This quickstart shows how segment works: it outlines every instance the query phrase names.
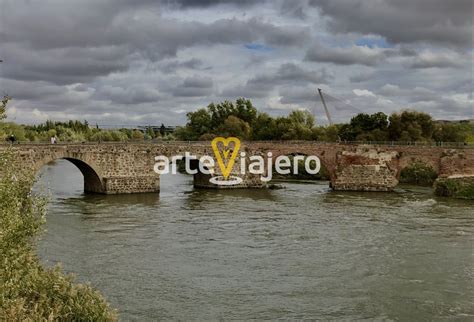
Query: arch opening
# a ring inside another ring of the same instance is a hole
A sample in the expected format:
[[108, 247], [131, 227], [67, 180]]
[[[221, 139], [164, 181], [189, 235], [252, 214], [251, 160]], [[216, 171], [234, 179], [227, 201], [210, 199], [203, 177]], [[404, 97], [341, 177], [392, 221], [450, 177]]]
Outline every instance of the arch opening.
[[[305, 168], [305, 162], [309, 154], [301, 152], [289, 152], [291, 153], [275, 154], [273, 156], [273, 177], [277, 179], [287, 179], [325, 181], [331, 181], [331, 172], [327, 166], [325, 159], [316, 154], [320, 161], [320, 171], [316, 174], [312, 174], [306, 173]], [[296, 175], [294, 174], [282, 175], [277, 173], [275, 169], [276, 160], [278, 156], [287, 156], [291, 159], [292, 169], [294, 166], [294, 162], [297, 162], [298, 173]], [[314, 168], [314, 166], [311, 167]]]
[[65, 157], [64, 159], [72, 163], [79, 169], [82, 174], [84, 178], [84, 193], [104, 193], [103, 183], [96, 171], [89, 165], [83, 161], [78, 159], [71, 158]]
[[396, 176], [398, 180], [399, 184], [410, 184], [424, 186], [432, 186], [436, 180], [438, 178], [439, 174], [433, 166], [428, 163], [424, 162], [420, 160], [416, 160], [411, 163], [404, 166], [398, 169]]

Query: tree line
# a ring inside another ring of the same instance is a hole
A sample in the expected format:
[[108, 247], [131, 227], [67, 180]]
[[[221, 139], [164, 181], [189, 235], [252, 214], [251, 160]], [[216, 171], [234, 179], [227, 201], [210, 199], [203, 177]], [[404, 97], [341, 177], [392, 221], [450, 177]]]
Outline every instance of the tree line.
[[309, 111], [293, 110], [288, 116], [272, 117], [266, 113], [257, 111], [250, 100], [241, 98], [234, 103], [226, 101], [217, 104], [212, 103], [206, 107], [187, 114], [187, 125], [176, 130], [175, 135], [180, 140], [209, 140], [216, 136], [234, 136], [249, 140], [312, 140], [333, 142], [338, 141], [393, 141], [416, 142], [457, 142], [474, 143], [474, 123], [442, 123], [434, 121], [431, 116], [425, 113], [410, 110], [394, 113], [389, 116], [382, 112], [371, 114], [360, 113], [351, 119], [349, 123], [326, 126], [316, 126], [314, 117]]
[[[217, 136], [235, 136], [245, 140], [312, 140], [328, 142], [345, 141], [392, 141], [415, 142], [455, 142], [474, 143], [474, 124], [468, 122], [460, 123], [444, 123], [433, 120], [431, 116], [425, 113], [409, 110], [387, 115], [382, 112], [371, 114], [360, 113], [352, 118], [349, 123], [324, 126], [316, 125], [314, 116], [306, 110], [294, 110], [286, 116], [273, 117], [264, 112], [258, 111], [249, 99], [239, 98], [235, 102], [225, 101], [218, 103], [211, 103], [206, 107], [187, 114], [187, 122], [185, 126], [179, 127], [172, 133], [166, 133], [160, 130], [156, 131], [151, 128], [143, 130], [122, 129], [112, 130], [100, 129], [89, 125], [87, 121], [47, 122], [36, 125], [21, 125], [10, 122], [0, 122], [0, 139], [4, 140], [13, 134], [18, 141], [48, 141], [51, 137], [56, 136], [60, 142], [113, 141], [145, 140], [152, 139], [195, 141], [200, 140], [204, 141], [211, 140]], [[0, 119], [5, 118], [5, 108], [9, 98], [4, 98], [0, 107]]]

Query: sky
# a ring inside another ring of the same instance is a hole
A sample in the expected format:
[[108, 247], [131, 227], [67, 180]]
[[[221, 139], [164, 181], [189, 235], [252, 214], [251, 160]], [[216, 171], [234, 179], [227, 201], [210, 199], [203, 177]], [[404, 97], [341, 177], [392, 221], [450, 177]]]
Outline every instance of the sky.
[[185, 125], [187, 113], [215, 102], [243, 97], [251, 99], [257, 108], [273, 116], [286, 115], [293, 110], [307, 110], [315, 114], [317, 124], [327, 124], [327, 119], [316, 88], [322, 88], [333, 121], [344, 122], [360, 112], [371, 113], [382, 111], [388, 114], [407, 109], [414, 109], [428, 113], [436, 119], [459, 119], [474, 118], [473, 82], [474, 0], [274, 0], [270, 1], [232, 0], [0, 0], [0, 85], [0, 91], [14, 98], [8, 108], [8, 120], [20, 123], [39, 123], [48, 120], [88, 120], [90, 124], [111, 125]]

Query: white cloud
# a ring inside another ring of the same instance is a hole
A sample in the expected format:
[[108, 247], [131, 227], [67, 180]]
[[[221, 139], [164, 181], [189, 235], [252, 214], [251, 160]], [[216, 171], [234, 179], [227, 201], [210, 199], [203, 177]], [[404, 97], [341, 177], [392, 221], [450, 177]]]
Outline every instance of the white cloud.
[[376, 97], [376, 95], [372, 92], [366, 89], [354, 89], [353, 92], [355, 95], [360, 96], [372, 97]]

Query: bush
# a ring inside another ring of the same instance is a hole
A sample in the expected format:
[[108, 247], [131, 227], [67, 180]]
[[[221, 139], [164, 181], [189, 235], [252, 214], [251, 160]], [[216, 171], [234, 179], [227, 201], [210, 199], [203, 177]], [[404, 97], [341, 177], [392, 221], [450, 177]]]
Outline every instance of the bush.
[[131, 137], [134, 140], [144, 140], [144, 136], [143, 132], [142, 132], [138, 130], [133, 130]]
[[0, 162], [0, 215], [0, 321], [33, 321], [76, 320], [86, 321], [99, 320], [105, 321], [116, 320], [116, 313], [110, 309], [104, 298], [89, 286], [75, 283], [72, 276], [63, 274], [59, 267], [51, 268], [43, 268], [34, 250], [35, 237], [41, 232], [45, 214], [46, 202], [44, 198], [32, 195], [31, 188], [34, 181], [34, 176], [15, 168], [12, 155], [6, 153], [0, 153]]
[[439, 196], [450, 197], [461, 199], [465, 199], [474, 200], [474, 177], [466, 177], [464, 178], [441, 178], [436, 181], [434, 186], [435, 194]]
[[17, 140], [21, 141], [25, 141], [26, 139], [25, 132], [22, 126], [11, 122], [1, 122], [0, 125], [0, 140], [4, 141], [5, 139], [11, 135], [14, 135]]
[[432, 185], [437, 178], [437, 174], [432, 167], [420, 161], [416, 161], [410, 165], [402, 170], [400, 174], [400, 183], [404, 183], [422, 185]]

